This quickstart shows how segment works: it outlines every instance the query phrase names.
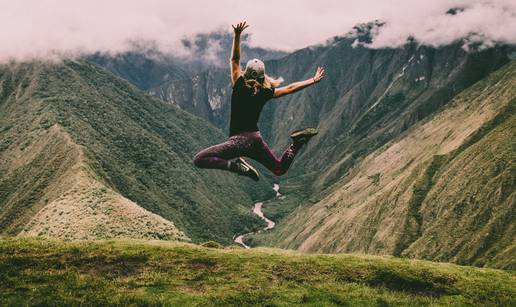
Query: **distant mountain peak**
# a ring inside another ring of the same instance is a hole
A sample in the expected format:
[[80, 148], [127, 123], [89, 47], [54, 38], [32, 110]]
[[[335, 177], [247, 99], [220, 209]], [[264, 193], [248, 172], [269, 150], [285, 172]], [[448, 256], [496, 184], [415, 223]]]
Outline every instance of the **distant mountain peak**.
[[387, 23], [379, 20], [375, 20], [370, 22], [364, 23], [360, 23], [354, 26], [351, 31], [349, 31], [344, 37], [349, 38], [356, 39], [357, 42], [363, 44], [368, 44], [372, 43], [373, 38], [377, 35], [381, 28]]

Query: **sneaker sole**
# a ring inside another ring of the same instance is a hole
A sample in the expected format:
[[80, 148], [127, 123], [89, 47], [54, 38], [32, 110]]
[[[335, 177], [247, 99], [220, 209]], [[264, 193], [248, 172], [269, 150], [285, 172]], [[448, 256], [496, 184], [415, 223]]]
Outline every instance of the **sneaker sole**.
[[259, 177], [260, 176], [258, 171], [251, 165], [245, 160], [241, 158], [238, 158], [238, 159], [240, 162], [241, 163], [250, 169], [255, 173], [257, 178], [252, 178], [253, 180], [258, 181]]

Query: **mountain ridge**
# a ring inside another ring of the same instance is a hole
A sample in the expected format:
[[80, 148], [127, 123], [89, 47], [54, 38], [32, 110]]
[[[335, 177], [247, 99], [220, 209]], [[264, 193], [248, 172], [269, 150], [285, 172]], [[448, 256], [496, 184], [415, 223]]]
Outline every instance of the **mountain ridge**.
[[[465, 52], [458, 43], [438, 49], [410, 44], [400, 49], [373, 50], [362, 47], [352, 47], [354, 38], [341, 37], [330, 44], [300, 49], [279, 60], [266, 61], [268, 73], [286, 78], [287, 82], [310, 78], [317, 65], [330, 67], [324, 80], [313, 87], [290, 96], [269, 102], [265, 107], [259, 123], [262, 133], [276, 151], [281, 151], [289, 141], [289, 133], [297, 128], [319, 125], [320, 135], [310, 143], [293, 165], [304, 165], [291, 170], [284, 181], [289, 182], [294, 178], [309, 173], [318, 172], [317, 176], [295, 183], [314, 182], [304, 187], [317, 192], [345, 173], [352, 161], [356, 160], [433, 112], [463, 89], [484, 77], [488, 73], [508, 62], [505, 48], [487, 50], [480, 52]], [[231, 88], [228, 70], [215, 69], [202, 73], [191, 80], [171, 81], [149, 91], [163, 100], [208, 120], [223, 130], [228, 129], [229, 108]], [[348, 155], [352, 153], [352, 159], [337, 169], [333, 164]], [[319, 163], [329, 159], [334, 174], [329, 173], [327, 164]], [[349, 143], [350, 148], [343, 147], [340, 143]]]
[[[54, 158], [52, 153], [60, 151], [50, 145], [54, 140], [47, 138], [46, 149], [38, 161], [23, 167], [16, 164], [16, 160], [31, 154], [22, 150], [28, 148], [57, 123], [72, 138], [74, 143], [84, 149], [84, 155], [97, 182], [108, 187], [106, 194], [112, 192], [122, 195], [122, 203], [127, 204], [127, 199], [168, 220], [195, 241], [210, 240], [229, 243], [234, 233], [258, 226], [262, 223], [246, 209], [252, 206], [253, 198], [261, 198], [273, 191], [264, 183], [254, 185], [244, 181], [239, 183], [233, 175], [214, 171], [202, 172], [194, 167], [191, 160], [196, 151], [223, 137], [219, 131], [201, 119], [151, 98], [124, 81], [90, 63], [83, 61], [66, 61], [61, 63], [28, 63], [3, 66], [0, 75], [2, 103], [0, 116], [1, 132], [0, 154], [2, 158], [1, 172], [14, 175], [0, 179], [0, 206], [2, 210], [2, 232], [6, 232], [5, 223], [16, 223], [16, 217], [24, 211], [34, 215], [46, 205], [41, 193], [48, 185], [54, 184], [63, 161], [78, 155], [64, 155], [62, 160]], [[198, 224], [199, 220], [209, 221], [206, 226]], [[11, 234], [17, 234], [22, 230], [18, 226]], [[64, 165], [61, 172], [66, 172], [68, 166]], [[18, 196], [23, 192], [25, 197]]]
[[[73, 182], [67, 190], [52, 189], [44, 194], [45, 206], [38, 211], [23, 228], [19, 236], [44, 236], [67, 239], [132, 238], [148, 239], [189, 240], [174, 224], [167, 220], [142, 208], [135, 203], [115, 192], [95, 177], [85, 160], [84, 152], [59, 125], [55, 124], [48, 130], [49, 138], [63, 142], [72, 147], [78, 157], [76, 163], [66, 171], [71, 174], [64, 174], [55, 181], [55, 186], [63, 188]], [[34, 150], [34, 147], [29, 146], [24, 150]], [[45, 139], [47, 135], [40, 138]]]
[[[178, 50], [174, 52], [163, 52], [152, 42], [135, 44], [131, 51], [113, 55], [98, 53], [87, 55], [85, 59], [107, 69], [116, 75], [125, 79], [142, 90], [150, 90], [168, 81], [188, 79], [208, 69], [215, 69], [226, 66], [225, 64], [230, 57], [230, 53], [232, 42], [232, 33], [223, 30], [207, 33], [201, 33], [188, 37], [184, 37], [181, 41], [182, 50]], [[267, 60], [282, 57], [288, 53], [278, 50], [250, 46], [250, 35], [244, 33], [241, 38], [241, 47], [244, 54], [242, 60], [245, 61], [257, 57]]]

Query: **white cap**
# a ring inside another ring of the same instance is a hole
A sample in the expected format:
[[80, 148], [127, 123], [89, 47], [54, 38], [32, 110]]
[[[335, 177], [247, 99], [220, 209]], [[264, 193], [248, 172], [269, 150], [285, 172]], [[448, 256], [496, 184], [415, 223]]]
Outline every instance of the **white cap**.
[[247, 62], [244, 74], [244, 78], [247, 79], [252, 79], [259, 80], [264, 78], [265, 76], [265, 67], [264, 63], [260, 60], [255, 58], [256, 59], [252, 59]]

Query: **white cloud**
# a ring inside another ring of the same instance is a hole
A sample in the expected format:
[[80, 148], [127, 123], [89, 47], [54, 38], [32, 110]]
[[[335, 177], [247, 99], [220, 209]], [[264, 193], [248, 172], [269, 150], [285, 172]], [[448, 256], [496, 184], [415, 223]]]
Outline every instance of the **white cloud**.
[[[470, 41], [492, 46], [495, 42], [502, 43], [516, 43], [516, 2], [512, 1], [493, 0], [491, 1], [436, 1], [427, 6], [419, 6], [412, 3], [406, 7], [410, 13], [405, 16], [392, 11], [382, 18], [386, 23], [375, 37], [373, 42], [370, 46], [374, 48], [389, 47], [397, 47], [404, 44], [408, 36], [413, 37], [418, 42], [434, 46], [446, 45], [461, 38], [470, 37]], [[455, 14], [442, 14], [451, 7], [463, 8]]]
[[[379, 19], [386, 22], [373, 41], [371, 47], [393, 47], [402, 45], [410, 35], [423, 43], [433, 45], [446, 44], [472, 33], [483, 42], [501, 42], [516, 43], [516, 3], [512, 0], [434, 0], [430, 1], [414, 0], [372, 0], [350, 1], [326, 0], [248, 1], [232, 0], [210, 1], [192, 0], [186, 1], [144, 0], [0, 0], [0, 60], [48, 56], [56, 53], [63, 54], [98, 51], [109, 52], [121, 52], [131, 48], [130, 41], [147, 40], [155, 41], [164, 51], [183, 52], [179, 42], [182, 37], [215, 30], [221, 28], [231, 30], [230, 24], [242, 20], [247, 20], [251, 26], [248, 30], [252, 35], [252, 45], [291, 50], [326, 41], [329, 37], [346, 33], [356, 23]], [[446, 10], [453, 7], [466, 7], [464, 11], [454, 15], [445, 15]]]

